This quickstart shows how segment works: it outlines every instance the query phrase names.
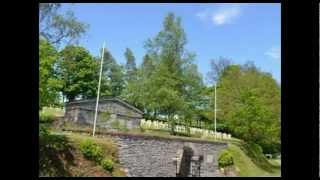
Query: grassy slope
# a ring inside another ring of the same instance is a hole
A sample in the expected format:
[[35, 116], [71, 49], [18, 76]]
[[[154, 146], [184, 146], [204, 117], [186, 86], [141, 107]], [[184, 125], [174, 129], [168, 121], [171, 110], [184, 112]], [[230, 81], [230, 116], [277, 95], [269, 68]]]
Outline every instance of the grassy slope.
[[97, 138], [89, 136], [77, 134], [67, 134], [66, 136], [70, 138], [73, 143], [76, 144], [77, 147], [79, 147], [81, 142], [86, 139], [90, 139], [94, 142], [101, 146], [103, 149], [104, 154], [105, 158], [110, 159], [112, 159], [114, 163], [114, 169], [112, 173], [112, 176], [125, 176], [125, 174], [122, 170], [121, 172], [121, 167], [119, 164], [118, 156], [117, 147], [110, 138]]
[[239, 146], [234, 144], [230, 144], [229, 146], [229, 150], [231, 153], [234, 159], [234, 163], [237, 170], [238, 169], [240, 173], [240, 176], [246, 176], [244, 177], [253, 176], [280, 176], [280, 168], [278, 165], [278, 169], [276, 166], [273, 170], [272, 168], [273, 172], [269, 172], [257, 166], [245, 153]]
[[[122, 171], [118, 161], [117, 148], [110, 138], [95, 138], [88, 136], [76, 134], [62, 134], [58, 132], [51, 126], [49, 126], [52, 132], [52, 138], [45, 144], [50, 146], [53, 148], [46, 148], [45, 152], [41, 153], [43, 157], [40, 157], [45, 165], [40, 168], [40, 176], [56, 176], [60, 177], [77, 176], [103, 177], [118, 176], [125, 176], [125, 173]], [[92, 140], [103, 148], [104, 156], [109, 159], [112, 159], [114, 163], [114, 169], [112, 173], [109, 172], [103, 169], [101, 166], [94, 162], [86, 159], [79, 150], [80, 144], [84, 139], [90, 139]], [[40, 114], [42, 116], [50, 117], [54, 119], [56, 117], [60, 117], [64, 115], [64, 109], [58, 108], [44, 107]], [[65, 137], [61, 139], [56, 139], [55, 137]], [[63, 147], [58, 149], [52, 147]]]
[[[115, 144], [113, 144], [112, 140], [108, 138], [94, 138], [83, 135], [73, 134], [67, 134], [55, 133], [53, 132], [51, 136], [50, 141], [45, 145], [52, 148], [46, 148], [40, 155], [40, 164], [45, 164], [40, 166], [40, 176], [54, 176], [63, 177], [74, 176], [106, 177], [125, 176], [125, 173], [121, 169], [118, 159], [117, 154], [117, 148]], [[84, 139], [90, 139], [103, 148], [104, 156], [109, 159], [112, 159], [114, 163], [114, 169], [111, 173], [103, 169], [101, 166], [94, 162], [86, 159], [79, 150], [80, 144]], [[55, 138], [57, 137], [64, 137], [62, 138]]]

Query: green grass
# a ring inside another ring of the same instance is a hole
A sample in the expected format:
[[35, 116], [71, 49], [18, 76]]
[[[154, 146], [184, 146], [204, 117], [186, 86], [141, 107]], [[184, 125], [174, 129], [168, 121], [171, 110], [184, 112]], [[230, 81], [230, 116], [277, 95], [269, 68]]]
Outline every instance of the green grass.
[[279, 166], [277, 167], [273, 167], [271, 170], [271, 172], [263, 169], [264, 168], [258, 167], [256, 163], [255, 164], [252, 160], [238, 145], [230, 143], [228, 149], [229, 151], [232, 155], [234, 159], [234, 164], [235, 168], [239, 171], [240, 176], [245, 177], [250, 177], [277, 176], [281, 176], [281, 171]]
[[41, 110], [40, 114], [48, 116], [59, 117], [63, 116], [64, 114], [64, 109], [62, 108], [44, 107], [43, 106], [42, 112]]
[[[114, 177], [119, 176], [126, 176], [124, 172], [121, 169], [118, 158], [118, 152], [117, 147], [110, 138], [95, 138], [87, 135], [83, 135], [74, 133], [52, 132], [45, 139], [40, 135], [40, 166], [39, 170], [40, 172], [40, 176], [100, 176], [110, 176]], [[80, 145], [85, 139], [90, 139], [101, 147], [103, 151], [104, 158], [111, 159], [114, 163], [113, 169], [112, 173], [106, 171], [97, 163], [87, 159], [84, 157], [80, 150]]]

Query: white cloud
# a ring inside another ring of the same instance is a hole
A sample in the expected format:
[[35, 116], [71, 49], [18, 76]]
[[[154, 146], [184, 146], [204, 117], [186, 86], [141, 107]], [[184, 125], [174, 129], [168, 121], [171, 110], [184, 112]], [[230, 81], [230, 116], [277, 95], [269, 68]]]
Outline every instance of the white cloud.
[[230, 23], [237, 17], [240, 15], [240, 6], [233, 6], [229, 7], [223, 8], [212, 15], [212, 21], [217, 25], [221, 25], [225, 24]]
[[241, 13], [241, 10], [240, 5], [236, 4], [237, 5], [226, 5], [222, 6], [215, 10], [211, 9], [207, 9], [203, 11], [196, 14], [197, 17], [201, 19], [199, 20], [208, 20], [214, 24], [215, 25], [220, 26], [225, 24], [229, 24], [233, 22]]
[[271, 47], [266, 53], [265, 51], [265, 55], [266, 55], [274, 59], [279, 60], [280, 60], [281, 56], [281, 54], [280, 47], [278, 46], [275, 46]]

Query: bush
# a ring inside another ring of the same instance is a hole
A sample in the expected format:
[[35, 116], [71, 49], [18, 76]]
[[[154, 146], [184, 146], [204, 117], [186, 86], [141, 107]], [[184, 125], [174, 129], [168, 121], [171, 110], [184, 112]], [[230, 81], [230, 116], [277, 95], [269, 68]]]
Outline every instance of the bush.
[[102, 148], [96, 144], [91, 141], [92, 140], [86, 139], [88, 140], [83, 141], [80, 146], [80, 150], [87, 159], [93, 160], [99, 163], [102, 160], [103, 156]]
[[113, 161], [109, 159], [104, 159], [103, 161], [102, 159], [101, 165], [103, 168], [104, 169], [110, 172], [112, 172], [113, 168]]
[[226, 150], [225, 151], [224, 150], [220, 156], [219, 155], [218, 163], [219, 167], [223, 167], [222, 168], [233, 165], [234, 163], [233, 158], [230, 152]]

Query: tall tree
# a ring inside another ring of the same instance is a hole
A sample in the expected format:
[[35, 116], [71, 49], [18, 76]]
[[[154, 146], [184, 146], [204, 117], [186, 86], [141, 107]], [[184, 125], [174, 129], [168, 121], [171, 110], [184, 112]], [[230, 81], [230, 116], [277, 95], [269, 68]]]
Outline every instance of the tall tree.
[[131, 81], [136, 79], [137, 68], [136, 65], [135, 58], [132, 51], [128, 48], [126, 48], [126, 50], [124, 54], [126, 58], [125, 73], [125, 80], [128, 84]]
[[64, 96], [70, 101], [74, 100], [76, 97], [83, 98], [92, 98], [96, 96], [99, 74], [99, 65], [96, 59], [92, 57], [88, 51], [84, 48], [79, 46], [68, 45], [60, 52], [60, 56], [58, 64], [59, 72], [59, 77], [63, 84], [61, 90]]
[[228, 127], [234, 135], [249, 142], [256, 143], [260, 145], [265, 152], [274, 152], [280, 150], [280, 88], [276, 81], [272, 77], [269, 73], [261, 72], [254, 64], [249, 62], [244, 65], [230, 65], [223, 69], [223, 70], [217, 81], [217, 103], [219, 111], [217, 113], [217, 119], [227, 125]]
[[150, 79], [151, 74], [154, 72], [155, 66], [152, 61], [151, 57], [147, 54], [146, 54], [143, 59], [141, 66], [137, 69], [136, 74], [136, 78], [131, 81], [128, 84], [123, 94], [123, 98], [141, 109], [143, 109], [147, 118], [151, 118], [151, 112], [155, 112], [156, 110], [155, 111], [156, 102], [153, 102], [152, 96], [152, 92], [154, 87], [152, 87]]
[[152, 91], [151, 93], [147, 91], [142, 93], [150, 94], [149, 98], [153, 102], [157, 102], [153, 110], [166, 115], [171, 125], [171, 133], [175, 133], [175, 127], [176, 121], [174, 116], [179, 115], [185, 108], [185, 100], [183, 96], [184, 89], [183, 68], [192, 61], [193, 56], [184, 49], [187, 41], [185, 33], [181, 25], [181, 19], [170, 12], [165, 18], [163, 24], [163, 28], [154, 39], [147, 41], [145, 46], [147, 49], [148, 53], [156, 67], [152, 73], [148, 81]]
[[58, 45], [63, 42], [70, 43], [75, 42], [86, 32], [89, 27], [89, 25], [79, 21], [74, 15], [73, 11], [68, 11], [64, 14], [59, 13], [59, 9], [61, 8], [61, 3], [39, 3], [39, 31], [40, 37], [44, 38], [54, 45]]
[[39, 46], [39, 109], [43, 109], [41, 108], [45, 106], [59, 105], [59, 89], [61, 86], [61, 81], [58, 80], [56, 72], [56, 68], [55, 68], [58, 57], [58, 53], [55, 47], [54, 46], [44, 39], [40, 39]]
[[214, 59], [210, 60], [211, 69], [212, 70], [208, 72], [207, 77], [210, 83], [215, 82], [216, 82], [221, 75], [224, 69], [233, 63], [232, 62], [230, 59], [223, 57], [219, 57], [218, 59]]
[[111, 94], [113, 96], [120, 96], [124, 88], [124, 75], [123, 68], [122, 66], [117, 64], [116, 60], [115, 60], [110, 52], [106, 49], [105, 48], [104, 55], [104, 60], [103, 71], [105, 75], [105, 76], [109, 82], [110, 86]]

